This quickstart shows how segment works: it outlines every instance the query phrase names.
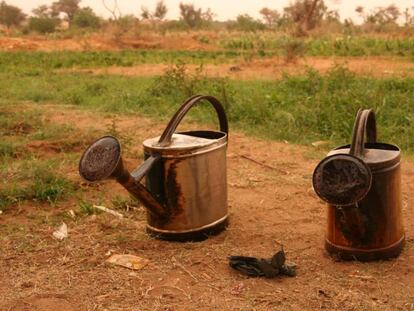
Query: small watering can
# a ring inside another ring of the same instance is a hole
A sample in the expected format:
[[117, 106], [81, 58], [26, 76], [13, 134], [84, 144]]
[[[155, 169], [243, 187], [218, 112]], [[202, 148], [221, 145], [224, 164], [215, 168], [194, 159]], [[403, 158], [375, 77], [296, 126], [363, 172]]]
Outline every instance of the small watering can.
[[342, 259], [355, 259], [363, 261], [382, 259], [398, 256], [403, 247], [405, 238], [401, 212], [402, 208], [400, 166], [400, 149], [393, 145], [377, 142], [376, 122], [373, 110], [364, 110], [360, 109], [357, 114], [353, 131], [352, 144], [339, 147], [329, 152], [327, 157], [320, 162], [313, 173], [313, 186], [318, 196], [328, 203], [328, 223], [325, 247], [329, 253], [335, 254]]
[[[183, 241], [204, 239], [209, 235], [217, 233], [224, 229], [228, 223], [227, 200], [226, 153], [228, 137], [228, 124], [224, 109], [218, 100], [211, 96], [196, 95], [186, 100], [170, 121], [161, 136], [145, 140], [143, 144], [145, 160], [143, 164], [130, 173], [125, 169], [121, 156], [121, 148], [117, 138], [110, 136], [105, 136], [92, 143], [83, 154], [79, 164], [80, 175], [89, 182], [95, 182], [110, 178], [114, 179], [119, 183], [147, 208], [147, 232], [154, 236], [162, 239]], [[220, 124], [220, 131], [211, 131], [205, 130], [174, 133], [177, 127], [190, 108], [202, 100], [207, 100], [215, 108]], [[139, 181], [145, 176], [146, 187]]]

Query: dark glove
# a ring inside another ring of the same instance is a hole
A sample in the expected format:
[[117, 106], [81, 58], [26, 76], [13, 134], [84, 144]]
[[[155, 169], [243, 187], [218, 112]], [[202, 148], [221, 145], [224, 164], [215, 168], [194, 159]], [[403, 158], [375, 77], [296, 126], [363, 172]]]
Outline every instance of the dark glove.
[[286, 259], [285, 254], [283, 250], [276, 253], [272, 258], [268, 259], [259, 259], [254, 257], [238, 256], [229, 256], [229, 266], [249, 276], [259, 277], [264, 276], [268, 278], [273, 278], [279, 275], [296, 276], [296, 265], [292, 264], [285, 264]]

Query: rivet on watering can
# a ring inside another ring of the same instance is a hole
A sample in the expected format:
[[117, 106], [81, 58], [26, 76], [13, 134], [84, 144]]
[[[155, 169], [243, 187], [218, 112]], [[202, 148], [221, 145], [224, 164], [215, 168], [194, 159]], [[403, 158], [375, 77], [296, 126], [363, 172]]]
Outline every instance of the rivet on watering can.
[[[224, 229], [228, 223], [227, 200], [227, 184], [226, 155], [228, 136], [228, 124], [224, 109], [218, 100], [211, 96], [196, 95], [186, 100], [170, 121], [161, 136], [149, 139], [143, 142], [145, 162], [131, 173], [127, 171], [123, 164], [120, 145], [117, 139], [111, 136], [105, 136], [92, 143], [83, 154], [79, 164], [80, 175], [89, 182], [95, 182], [110, 178], [115, 179], [147, 208], [147, 231], [152, 235], [159, 238], [171, 240], [201, 240]], [[220, 131], [202, 130], [175, 133], [177, 127], [189, 110], [202, 100], [209, 102], [215, 108], [220, 124]], [[145, 186], [139, 181], [145, 177]]]
[[320, 198], [328, 203], [328, 220], [325, 247], [327, 251], [338, 256], [343, 259], [355, 259], [364, 261], [388, 258], [398, 256], [403, 248], [405, 236], [403, 227], [401, 211], [402, 207], [400, 182], [400, 149], [393, 145], [377, 142], [376, 120], [373, 110], [364, 110], [360, 109], [357, 114], [352, 137], [352, 144], [339, 147], [329, 152], [327, 157], [321, 161], [315, 169], [313, 176], [313, 184], [315, 191]]

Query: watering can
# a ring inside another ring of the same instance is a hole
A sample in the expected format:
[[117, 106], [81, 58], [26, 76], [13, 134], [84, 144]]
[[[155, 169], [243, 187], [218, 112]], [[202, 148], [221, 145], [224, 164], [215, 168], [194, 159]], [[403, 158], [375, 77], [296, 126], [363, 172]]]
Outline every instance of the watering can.
[[[123, 165], [120, 143], [115, 137], [105, 136], [92, 143], [86, 150], [82, 156], [79, 165], [79, 173], [87, 182], [97, 182], [108, 178], [114, 179], [145, 206], [147, 213], [147, 233], [160, 239], [183, 241], [201, 240], [224, 229], [228, 224], [227, 197], [226, 155], [228, 136], [228, 125], [226, 115], [222, 105], [217, 99], [211, 96], [198, 95], [187, 99], [171, 119], [161, 136], [144, 140], [143, 145], [145, 161], [131, 173]], [[206, 100], [215, 108], [220, 124], [220, 131], [203, 130], [182, 132], [176, 133], [176, 128], [189, 110], [202, 100]], [[145, 176], [145, 185], [140, 182]]]
[[402, 207], [400, 167], [400, 149], [394, 145], [377, 142], [376, 119], [372, 109], [360, 109], [357, 114], [354, 126], [351, 145], [341, 146], [329, 152], [327, 157], [318, 164], [313, 174], [313, 186], [316, 193], [320, 198], [328, 203], [328, 217], [325, 247], [328, 252], [344, 260], [353, 259], [364, 261], [383, 259], [398, 256], [402, 250], [405, 238], [401, 212]]

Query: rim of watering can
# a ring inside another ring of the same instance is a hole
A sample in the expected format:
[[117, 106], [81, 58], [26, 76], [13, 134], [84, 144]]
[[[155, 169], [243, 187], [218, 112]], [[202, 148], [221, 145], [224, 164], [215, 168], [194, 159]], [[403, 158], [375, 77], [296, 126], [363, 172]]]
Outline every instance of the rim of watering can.
[[158, 143], [160, 136], [148, 139], [143, 142], [144, 150], [154, 153], [158, 153], [163, 156], [190, 155], [200, 154], [206, 152], [219, 148], [227, 144], [227, 133], [216, 131], [189, 131], [187, 132], [180, 132], [172, 134], [172, 143], [168, 146], [159, 146]]
[[[378, 142], [373, 143], [365, 143], [364, 146], [365, 150], [368, 151], [365, 155], [361, 157], [371, 170], [373, 172], [381, 171], [383, 169], [391, 169], [400, 164], [401, 158], [401, 153], [400, 148], [396, 145]], [[331, 156], [337, 154], [341, 154], [349, 152], [351, 145], [347, 144], [342, 146], [337, 147], [329, 152], [327, 156]]]

